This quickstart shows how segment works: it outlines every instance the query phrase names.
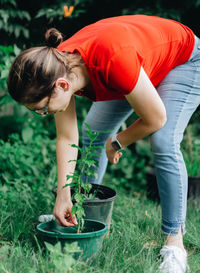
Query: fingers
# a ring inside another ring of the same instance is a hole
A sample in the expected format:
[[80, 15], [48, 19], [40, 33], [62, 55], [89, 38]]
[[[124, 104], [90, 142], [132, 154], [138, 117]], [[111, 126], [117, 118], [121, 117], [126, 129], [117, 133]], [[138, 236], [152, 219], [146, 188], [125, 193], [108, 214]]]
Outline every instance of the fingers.
[[75, 214], [73, 216], [70, 212], [71, 218], [71, 220], [74, 225], [78, 225], [78, 224]]
[[78, 224], [77, 221], [76, 216], [71, 214], [71, 212], [67, 212], [69, 213], [65, 213], [64, 215], [60, 214], [54, 214], [56, 219], [57, 223], [62, 226], [71, 227]]
[[73, 225], [77, 225], [78, 223], [76, 217], [76, 216], [71, 214], [71, 210], [69, 213], [65, 215], [65, 217], [66, 221], [73, 224]]
[[110, 153], [108, 150], [107, 152], [107, 157], [109, 161], [113, 164], [117, 164], [118, 163], [121, 156], [123, 155], [122, 152], [116, 152], [112, 153], [114, 152]]
[[70, 218], [71, 217], [66, 218], [61, 216], [59, 218], [57, 215], [56, 220], [57, 221], [59, 225], [63, 226], [70, 227], [74, 226], [76, 224], [72, 223], [72, 222]]
[[122, 152], [119, 152], [113, 149], [113, 147], [111, 145], [111, 139], [110, 137], [107, 141], [106, 146], [106, 154], [109, 161], [110, 162], [113, 164], [117, 164], [118, 163], [121, 156], [122, 156]]
[[71, 210], [73, 205], [70, 198], [70, 200], [63, 199], [65, 198], [60, 197], [60, 195], [57, 195], [57, 196], [53, 212], [54, 215], [58, 224], [62, 226], [71, 227], [78, 224], [77, 223], [76, 216], [71, 214]]
[[60, 218], [54, 217], [56, 218], [56, 222], [61, 226], [62, 226], [62, 224], [60, 220], [58, 219]]
[[118, 153], [115, 153], [113, 160], [114, 161], [111, 163], [116, 164], [118, 163], [120, 158], [122, 155], [122, 153], [120, 152], [116, 152]]

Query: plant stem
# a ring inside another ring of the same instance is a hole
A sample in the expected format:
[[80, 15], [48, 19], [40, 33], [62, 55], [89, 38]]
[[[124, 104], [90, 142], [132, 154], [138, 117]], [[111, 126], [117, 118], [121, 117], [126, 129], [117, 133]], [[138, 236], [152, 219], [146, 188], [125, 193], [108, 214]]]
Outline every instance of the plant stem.
[[78, 219], [78, 227], [77, 231], [78, 235], [80, 232], [80, 228], [81, 222], [80, 224], [81, 220], [82, 219]]

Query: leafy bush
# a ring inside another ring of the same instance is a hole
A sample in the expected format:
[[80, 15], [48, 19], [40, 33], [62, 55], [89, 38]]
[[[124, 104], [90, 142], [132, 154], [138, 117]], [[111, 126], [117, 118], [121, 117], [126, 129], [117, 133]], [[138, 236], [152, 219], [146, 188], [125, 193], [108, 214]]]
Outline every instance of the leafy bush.
[[77, 242], [73, 242], [73, 243], [69, 244], [71, 243], [66, 244], [63, 251], [61, 251], [61, 245], [62, 244], [58, 243], [54, 246], [48, 243], [45, 243], [46, 246], [50, 254], [49, 256], [50, 260], [49, 265], [49, 269], [53, 270], [54, 272], [61, 273], [66, 272], [64, 273], [71, 272], [72, 268], [72, 267], [76, 265], [77, 262], [73, 256], [74, 253], [80, 252], [80, 248], [78, 246]]
[[65, 2], [67, 1], [59, 2], [61, 1], [56, 1], [47, 7], [45, 3], [43, 8], [39, 9], [35, 17], [36, 18], [45, 17], [52, 22], [54, 20], [60, 20], [58, 21], [64, 20], [64, 17], [76, 18], [80, 16], [80, 14], [88, 12], [87, 11], [87, 6], [93, 1], [91, 0], [74, 0], [76, 1], [71, 1]]
[[[40, 182], [50, 178], [49, 176], [51, 173], [53, 165], [56, 165], [55, 154], [55, 140], [51, 140], [47, 137], [41, 134], [35, 135], [33, 129], [30, 127], [25, 127], [22, 132], [22, 140], [19, 134], [11, 134], [7, 143], [0, 139], [0, 179], [2, 185], [7, 186], [11, 185], [15, 188], [21, 184], [22, 187], [24, 183], [28, 185], [32, 188], [37, 187]], [[54, 179], [55, 182], [55, 176]]]
[[196, 135], [196, 129], [199, 127], [191, 124], [187, 127], [186, 131], [182, 145], [182, 150], [188, 173], [189, 176], [194, 177], [200, 177], [200, 142], [199, 135]]
[[52, 208], [54, 203], [51, 191], [56, 182], [56, 165], [55, 152], [56, 146], [55, 139], [51, 140], [48, 135], [46, 135], [43, 126], [33, 122], [31, 126], [24, 127], [21, 135], [15, 133], [10, 135], [7, 142], [0, 140], [0, 194], [1, 204], [0, 227], [0, 239], [16, 241], [19, 240], [26, 240], [29, 236], [34, 242], [34, 224], [40, 214], [52, 213]]
[[156, 1], [158, 2], [154, 4], [156, 5], [148, 5], [140, 7], [136, 7], [134, 2], [134, 5], [130, 5], [128, 8], [124, 8], [122, 11], [122, 15], [133, 14], [139, 14], [152, 15], [166, 18], [170, 18], [177, 21], [181, 21], [181, 13], [176, 10], [177, 9], [163, 7], [162, 3], [160, 1]]
[[0, 0], [1, 9], [0, 10], [0, 30], [4, 35], [13, 36], [18, 39], [21, 35], [22, 36], [27, 39], [29, 38], [29, 30], [26, 26], [26, 22], [30, 22], [31, 18], [28, 12], [24, 10], [18, 9], [17, 1], [15, 0]]
[[144, 185], [146, 184], [146, 172], [149, 167], [153, 165], [152, 160], [152, 156], [151, 151], [150, 144], [148, 141], [144, 140], [140, 140], [129, 148], [127, 148], [123, 151], [123, 155], [120, 159], [119, 163], [115, 165], [110, 165], [109, 163], [108, 170], [112, 175], [114, 177], [118, 179], [119, 180], [119, 184], [125, 188], [125, 189], [129, 190], [134, 186], [132, 185], [137, 186], [144, 189]]
[[19, 54], [20, 50], [16, 45], [10, 46], [4, 46], [0, 45], [0, 106], [5, 105], [11, 102], [14, 102], [7, 92], [7, 80], [9, 72], [10, 66], [15, 56]]

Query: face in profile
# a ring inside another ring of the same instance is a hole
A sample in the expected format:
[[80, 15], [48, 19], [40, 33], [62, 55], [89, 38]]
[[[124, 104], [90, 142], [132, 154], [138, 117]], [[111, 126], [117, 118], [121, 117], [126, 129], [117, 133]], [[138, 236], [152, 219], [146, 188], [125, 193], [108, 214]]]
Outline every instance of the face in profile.
[[48, 114], [54, 114], [58, 112], [62, 112], [66, 110], [68, 106], [71, 99], [71, 94], [72, 94], [69, 87], [69, 84], [65, 79], [61, 78], [56, 81], [55, 86], [53, 93], [49, 96], [44, 98], [40, 101], [36, 103], [26, 104], [24, 104], [28, 109], [42, 116], [44, 116]]

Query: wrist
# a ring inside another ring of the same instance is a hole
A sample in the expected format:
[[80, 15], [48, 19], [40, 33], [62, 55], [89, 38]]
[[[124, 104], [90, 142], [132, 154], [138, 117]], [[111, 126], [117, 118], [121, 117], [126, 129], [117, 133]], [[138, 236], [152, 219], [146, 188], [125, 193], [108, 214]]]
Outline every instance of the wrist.
[[71, 202], [71, 195], [69, 194], [64, 193], [64, 194], [59, 193], [56, 197], [56, 203], [59, 203], [57, 204], [62, 203]]
[[122, 149], [123, 149], [123, 148], [120, 142], [117, 137], [117, 135], [115, 135], [111, 137], [111, 144], [112, 148], [116, 151], [118, 151]]
[[70, 186], [65, 187], [64, 188], [62, 187], [57, 187], [57, 197], [58, 195], [61, 196], [67, 196], [71, 197], [71, 193]]

